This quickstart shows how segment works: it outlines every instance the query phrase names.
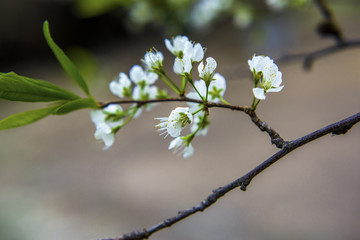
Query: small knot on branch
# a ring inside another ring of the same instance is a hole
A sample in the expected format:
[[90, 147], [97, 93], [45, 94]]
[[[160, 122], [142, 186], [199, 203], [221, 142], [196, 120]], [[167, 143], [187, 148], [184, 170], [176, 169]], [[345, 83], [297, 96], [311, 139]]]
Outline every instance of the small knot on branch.
[[251, 180], [251, 179], [248, 178], [242, 181], [240, 186], [240, 190], [245, 191], [247, 190], [247, 186], [250, 184]]

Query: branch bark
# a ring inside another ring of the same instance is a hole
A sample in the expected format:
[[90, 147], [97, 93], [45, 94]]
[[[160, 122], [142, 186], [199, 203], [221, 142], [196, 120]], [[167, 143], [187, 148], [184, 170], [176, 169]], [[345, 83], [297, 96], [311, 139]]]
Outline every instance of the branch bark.
[[289, 153], [298, 148], [310, 142], [328, 134], [338, 135], [347, 133], [351, 128], [354, 125], [360, 121], [360, 112], [359, 112], [347, 118], [329, 125], [297, 139], [292, 141], [284, 142], [283, 148], [256, 167], [243, 176], [226, 185], [227, 186], [220, 187], [214, 190], [207, 198], [197, 205], [184, 211], [179, 211], [177, 215], [167, 219], [160, 223], [142, 231], [135, 231], [117, 238], [113, 238], [101, 239], [104, 240], [134, 240], [147, 239], [153, 234], [161, 230], [169, 227], [198, 212], [202, 212], [215, 203], [219, 199], [232, 190], [239, 187], [243, 191], [245, 191], [250, 183], [256, 176]]

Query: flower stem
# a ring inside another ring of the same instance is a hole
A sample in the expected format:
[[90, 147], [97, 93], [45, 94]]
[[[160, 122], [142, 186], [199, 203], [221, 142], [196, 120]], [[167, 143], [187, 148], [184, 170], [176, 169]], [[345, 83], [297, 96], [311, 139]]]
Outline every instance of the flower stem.
[[226, 101], [223, 97], [220, 96], [220, 101], [224, 103], [225, 104], [230, 105], [230, 103]]
[[172, 81], [164, 71], [160, 71], [158, 72], [161, 78], [164, 82], [166, 84], [174, 91], [175, 91], [179, 96], [181, 92], [177, 85]]
[[257, 106], [260, 102], [262, 100], [258, 100], [255, 104], [256, 99], [254, 96], [252, 105], [251, 110], [255, 111]]

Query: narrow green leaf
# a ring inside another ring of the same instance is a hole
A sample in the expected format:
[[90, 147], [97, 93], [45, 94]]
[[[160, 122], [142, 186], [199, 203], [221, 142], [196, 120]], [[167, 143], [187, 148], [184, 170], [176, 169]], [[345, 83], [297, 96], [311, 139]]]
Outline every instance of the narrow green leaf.
[[67, 56], [53, 40], [50, 34], [48, 21], [45, 21], [43, 25], [43, 30], [44, 36], [49, 46], [56, 57], [62, 66], [65, 71], [78, 85], [84, 92], [86, 95], [90, 96], [90, 93], [87, 85], [81, 74], [73, 63]]
[[57, 108], [53, 113], [53, 114], [57, 115], [61, 115], [69, 113], [73, 111], [74, 111], [85, 108], [97, 108], [97, 105], [95, 101], [91, 98], [84, 98], [82, 99], [78, 99], [71, 101], [69, 101]]
[[0, 121], [0, 130], [2, 130], [14, 128], [30, 124], [43, 118], [51, 114], [58, 106], [53, 106], [45, 108], [39, 109], [24, 112], [15, 114], [7, 117], [1, 120]]
[[38, 102], [45, 102], [59, 100], [70, 100], [79, 99], [79, 96], [69, 91], [59, 87], [56, 85], [46, 81], [34, 79], [18, 75], [13, 72], [8, 73], [0, 73], [0, 98], [1, 98], [13, 101]]

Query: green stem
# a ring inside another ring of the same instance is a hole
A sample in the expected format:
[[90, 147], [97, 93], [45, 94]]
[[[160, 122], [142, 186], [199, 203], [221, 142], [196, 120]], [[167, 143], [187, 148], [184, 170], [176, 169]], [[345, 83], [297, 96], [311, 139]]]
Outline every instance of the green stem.
[[220, 96], [221, 103], [222, 102], [225, 104], [230, 105], [230, 103], [226, 101], [223, 97]]
[[187, 78], [188, 80], [195, 90], [200, 97], [203, 102], [206, 103], [207, 103], [207, 100], [203, 98], [203, 97], [199, 92], [195, 86], [191, 78]]
[[201, 108], [192, 113], [190, 114], [194, 115], [201, 111], [203, 111], [204, 108]]
[[[253, 102], [251, 110], [255, 111], [258, 104], [260, 103], [261, 100], [259, 100], [255, 103], [255, 96]], [[255, 104], [254, 104], [255, 103]]]
[[164, 71], [159, 71], [161, 79], [173, 90], [179, 95], [180, 95], [181, 91], [178, 87], [168, 76]]

